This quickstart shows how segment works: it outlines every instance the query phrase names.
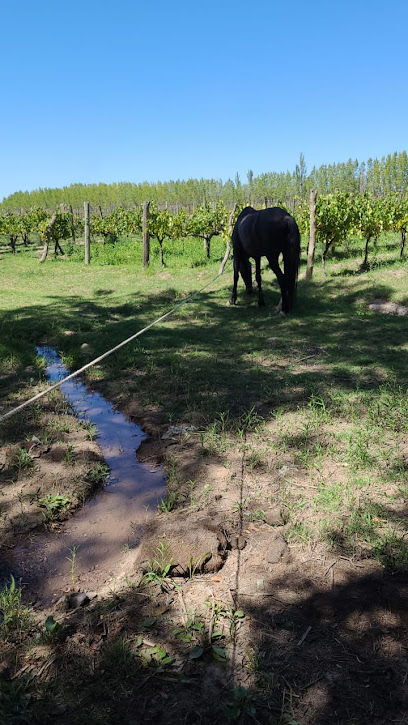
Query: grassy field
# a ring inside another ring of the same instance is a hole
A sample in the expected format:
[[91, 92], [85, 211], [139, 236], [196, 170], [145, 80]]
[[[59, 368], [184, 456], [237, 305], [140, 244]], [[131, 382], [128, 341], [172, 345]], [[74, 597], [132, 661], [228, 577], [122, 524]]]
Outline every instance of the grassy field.
[[[171, 425], [195, 427], [189, 441], [162, 453], [168, 476], [168, 506], [163, 501], [163, 515], [210, 513], [223, 493], [225, 526], [238, 534], [260, 536], [278, 508], [284, 538], [296, 563], [285, 575], [298, 593], [314, 583], [315, 590], [326, 591], [322, 581], [348, 561], [361, 582], [380, 570], [402, 598], [408, 564], [407, 524], [408, 472], [408, 320], [407, 265], [398, 259], [399, 238], [389, 235], [379, 240], [369, 270], [361, 271], [361, 244], [355, 240], [328, 262], [324, 278], [317, 263], [313, 281], [307, 284], [301, 267], [295, 311], [284, 319], [273, 311], [279, 300], [277, 283], [265, 266], [263, 272], [266, 308], [257, 308], [255, 296], [246, 296], [241, 282], [237, 307], [228, 307], [232, 270], [166, 320], [86, 373], [87, 382], [143, 423], [156, 440]], [[193, 672], [159, 685], [162, 700], [152, 697], [147, 682], [166, 674], [169, 641], [176, 642], [178, 660], [194, 661], [190, 646], [197, 646], [207, 620], [197, 603], [174, 636], [176, 623], [156, 616], [153, 641], [163, 648], [143, 657], [129, 618], [126, 631], [114, 627], [75, 702], [68, 694], [67, 677], [75, 678], [72, 654], [65, 652], [60, 672], [46, 680], [7, 679], [22, 667], [36, 626], [27, 624], [28, 612], [20, 600], [14, 605], [15, 622], [3, 631], [7, 678], [0, 704], [7, 722], [53, 722], [57, 712], [61, 722], [115, 723], [128, 716], [135, 704], [144, 703], [145, 722], [177, 722], [348, 723], [387, 723], [400, 716], [407, 694], [402, 695], [403, 665], [398, 649], [407, 645], [407, 634], [400, 610], [393, 613], [395, 621], [372, 634], [372, 659], [365, 685], [363, 676], [355, 675], [355, 689], [338, 670], [309, 701], [309, 679], [327, 677], [315, 662], [336, 668], [326, 651], [312, 649], [333, 634], [330, 627], [345, 625], [339, 639], [360, 657], [369, 657], [365, 639], [351, 625], [355, 604], [327, 625], [306, 652], [283, 638], [274, 639], [275, 655], [270, 653], [257, 629], [265, 633], [269, 608], [212, 604], [212, 620], [217, 610], [227, 644], [211, 662], [204, 663], [196, 648], [200, 676], [214, 678], [208, 696], [219, 698], [224, 709], [217, 711], [201, 694]], [[87, 269], [78, 258], [81, 252], [39, 265], [33, 248], [1, 257], [2, 279], [0, 294], [0, 414], [28, 398], [44, 384], [44, 361], [36, 356], [35, 344], [55, 345], [72, 371], [141, 329], [216, 276], [224, 249], [214, 240], [211, 262], [206, 263], [200, 242], [168, 245], [167, 267], [162, 269], [155, 251], [149, 269], [143, 270], [139, 245], [124, 242], [115, 260], [113, 248], [99, 247]], [[4, 452], [33, 435], [50, 440], [50, 421], [43, 418], [44, 411], [58, 417], [62, 400], [56, 396], [0, 426]], [[1, 485], [3, 496], [11, 479], [18, 488], [26, 473], [23, 457], [14, 447], [13, 461], [4, 453]], [[348, 599], [351, 574], [343, 572], [326, 586], [328, 598]], [[398, 696], [390, 700], [388, 714], [381, 712], [382, 677], [391, 667]], [[90, 705], [98, 693], [95, 666], [103, 689], [113, 684], [104, 704]], [[152, 578], [158, 597], [167, 574], [164, 560]], [[291, 614], [293, 621], [302, 621], [316, 592]], [[48, 648], [56, 655], [62, 641], [41, 631]], [[217, 665], [229, 673], [225, 687], [212, 671]], [[393, 654], [380, 650], [385, 636], [393, 640]], [[7, 583], [2, 591], [3, 599], [20, 597]], [[236, 627], [243, 615], [252, 621], [252, 630]], [[71, 433], [54, 437], [68, 449]], [[178, 714], [162, 714], [180, 698]], [[218, 484], [214, 471], [224, 471], [226, 483]], [[339, 703], [348, 686], [352, 690], [346, 705]], [[116, 612], [116, 598], [102, 604]], [[134, 692], [131, 678], [139, 678], [140, 692]], [[241, 656], [240, 676], [235, 673], [237, 653]], [[307, 677], [294, 663], [296, 659], [313, 677]], [[124, 596], [121, 613], [132, 605]], [[384, 612], [392, 597], [384, 594]], [[300, 578], [302, 566], [310, 584]], [[243, 641], [237, 650], [237, 628]], [[190, 705], [179, 695], [185, 689]], [[63, 492], [69, 500], [69, 481]], [[240, 475], [240, 491], [233, 486]], [[275, 637], [279, 611], [272, 629]]]

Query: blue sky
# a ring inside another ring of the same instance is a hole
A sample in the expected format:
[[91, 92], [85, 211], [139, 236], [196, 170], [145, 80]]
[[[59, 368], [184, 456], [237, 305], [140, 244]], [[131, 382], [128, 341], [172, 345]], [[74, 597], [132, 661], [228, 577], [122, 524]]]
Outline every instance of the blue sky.
[[293, 170], [302, 151], [308, 168], [358, 157], [360, 161], [407, 149], [408, 112], [406, 35], [408, 8], [407, 0], [361, 0], [292, 2], [209, 0], [205, 3], [122, 0], [111, 2], [82, 0], [65, 3], [2, 0], [1, 9], [0, 79], [1, 85], [0, 141], [1, 145], [0, 199], [15, 191], [82, 183], [125, 181], [135, 182], [195, 178], [234, 178], [237, 171], [244, 182], [249, 168], [257, 175], [264, 172]]

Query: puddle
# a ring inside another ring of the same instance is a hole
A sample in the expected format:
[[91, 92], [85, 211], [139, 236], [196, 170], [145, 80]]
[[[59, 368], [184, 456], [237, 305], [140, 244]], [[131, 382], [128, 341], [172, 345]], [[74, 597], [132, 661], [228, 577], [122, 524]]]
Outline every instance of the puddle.
[[[165, 480], [161, 468], [137, 461], [136, 451], [147, 436], [140, 427], [127, 419], [99, 394], [89, 391], [79, 379], [73, 379], [60, 386], [64, 396], [79, 419], [89, 421], [97, 427], [99, 434], [97, 440], [105, 460], [110, 469], [108, 485], [69, 520], [65, 522], [58, 533], [37, 535], [33, 541], [17, 547], [13, 551], [15, 575], [21, 577], [29, 592], [44, 603], [49, 603], [72, 587], [70, 572], [73, 547], [76, 547], [75, 566], [75, 588], [96, 591], [106, 585], [113, 589], [127, 576], [131, 574], [136, 547], [140, 542], [146, 520], [156, 512], [158, 503], [165, 495]], [[36, 352], [47, 360], [47, 372], [50, 382], [56, 382], [70, 374], [54, 349], [49, 347], [38, 347]]]

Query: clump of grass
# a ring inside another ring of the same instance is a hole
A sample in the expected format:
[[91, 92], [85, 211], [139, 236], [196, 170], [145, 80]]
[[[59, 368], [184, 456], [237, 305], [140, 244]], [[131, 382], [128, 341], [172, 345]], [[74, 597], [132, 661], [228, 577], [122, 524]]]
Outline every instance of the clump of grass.
[[17, 632], [22, 633], [29, 623], [30, 618], [28, 609], [22, 604], [22, 588], [17, 586], [13, 575], [10, 575], [10, 582], [4, 585], [0, 590], [0, 633], [7, 638], [10, 633]]
[[157, 547], [152, 560], [148, 563], [147, 570], [142, 577], [140, 581], [140, 587], [150, 583], [162, 585], [164, 581], [170, 572], [174, 558], [168, 558], [169, 545], [165, 542], [160, 542]]
[[109, 467], [104, 462], [99, 462], [87, 469], [86, 477], [89, 483], [93, 485], [91, 486], [97, 488], [95, 487], [103, 486], [106, 482], [109, 475]]
[[163, 513], [167, 513], [172, 511], [175, 508], [179, 498], [178, 492], [171, 492], [166, 499], [161, 499], [158, 509]]

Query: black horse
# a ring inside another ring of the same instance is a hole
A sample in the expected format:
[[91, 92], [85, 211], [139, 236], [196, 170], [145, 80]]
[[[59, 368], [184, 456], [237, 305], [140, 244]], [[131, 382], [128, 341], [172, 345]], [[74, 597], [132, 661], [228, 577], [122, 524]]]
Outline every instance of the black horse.
[[[300, 259], [300, 236], [299, 229], [295, 220], [287, 211], [279, 207], [273, 207], [257, 211], [249, 206], [244, 208], [237, 218], [232, 235], [234, 274], [234, 282], [230, 300], [230, 304], [235, 304], [237, 299], [237, 283], [240, 272], [248, 292], [252, 292], [252, 272], [249, 257], [254, 258], [256, 267], [256, 280], [258, 287], [258, 305], [262, 307], [265, 303], [262, 293], [260, 264], [262, 256], [266, 256], [270, 266], [277, 277], [281, 292], [281, 301], [278, 306], [277, 311], [289, 312], [293, 306]], [[279, 268], [279, 254], [283, 255], [284, 272]]]

